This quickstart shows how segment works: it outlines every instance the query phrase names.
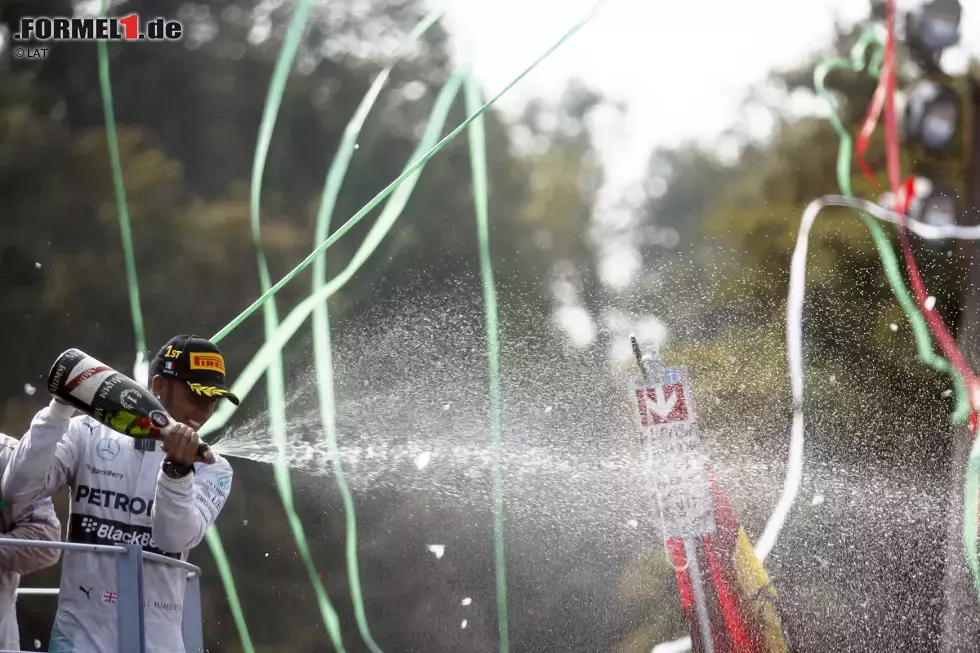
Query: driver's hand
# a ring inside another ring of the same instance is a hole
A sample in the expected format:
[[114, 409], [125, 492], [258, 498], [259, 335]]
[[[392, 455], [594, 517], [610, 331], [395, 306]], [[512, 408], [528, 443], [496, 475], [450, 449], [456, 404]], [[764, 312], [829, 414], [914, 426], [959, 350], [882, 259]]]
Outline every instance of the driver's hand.
[[174, 422], [163, 430], [163, 438], [162, 448], [167, 454], [168, 460], [192, 467], [196, 460], [200, 439], [198, 433], [189, 426], [178, 422]]

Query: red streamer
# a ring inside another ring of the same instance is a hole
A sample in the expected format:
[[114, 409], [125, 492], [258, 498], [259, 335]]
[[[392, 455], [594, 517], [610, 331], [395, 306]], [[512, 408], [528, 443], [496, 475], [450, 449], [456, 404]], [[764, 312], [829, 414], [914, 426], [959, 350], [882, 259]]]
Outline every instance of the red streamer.
[[895, 0], [889, 0], [887, 22], [888, 33], [879, 88], [885, 88], [885, 147], [889, 182], [895, 199], [895, 209], [899, 216], [898, 229], [912, 288], [927, 324], [938, 345], [952, 366], [962, 375], [970, 393], [972, 406], [973, 392], [978, 379], [936, 310], [925, 307], [928, 294], [914, 257], [905, 223], [905, 219], [914, 191], [914, 178], [908, 178], [901, 190], [899, 141], [895, 108]]
[[855, 154], [858, 165], [866, 177], [880, 189], [880, 185], [865, 159], [865, 153], [869, 146], [870, 139], [876, 128], [878, 119], [884, 106], [886, 94], [886, 80], [889, 75], [884, 63], [878, 84], [868, 109], [856, 142]]

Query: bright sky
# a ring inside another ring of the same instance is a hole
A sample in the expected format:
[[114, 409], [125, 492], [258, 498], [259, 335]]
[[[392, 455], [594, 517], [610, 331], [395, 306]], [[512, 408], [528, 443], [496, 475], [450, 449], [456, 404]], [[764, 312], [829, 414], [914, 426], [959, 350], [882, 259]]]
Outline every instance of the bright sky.
[[[642, 177], [651, 148], [694, 138], [710, 142], [740, 119], [737, 106], [751, 87], [775, 67], [788, 67], [829, 43], [835, 19], [851, 24], [868, 16], [869, 0], [610, 0], [590, 23], [523, 80], [500, 103], [507, 111], [514, 111], [531, 97], [557, 97], [568, 81], [576, 76], [612, 98], [628, 103], [626, 119], [603, 128], [600, 141], [613, 183], [620, 187]], [[451, 33], [458, 61], [472, 65], [488, 96], [494, 95], [575, 23], [593, 4], [592, 0], [428, 0], [430, 6], [448, 9], [443, 23]], [[967, 50], [980, 56], [980, 0], [960, 0], [965, 10], [960, 34]], [[919, 6], [921, 0], [898, 0], [899, 12]]]

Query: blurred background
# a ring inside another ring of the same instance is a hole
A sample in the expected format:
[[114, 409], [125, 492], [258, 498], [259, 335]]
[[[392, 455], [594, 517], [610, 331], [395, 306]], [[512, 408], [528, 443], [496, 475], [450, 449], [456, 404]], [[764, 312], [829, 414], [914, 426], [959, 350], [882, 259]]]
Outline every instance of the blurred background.
[[[608, 0], [598, 15], [486, 113], [491, 254], [500, 306], [504, 523], [512, 651], [641, 653], [688, 633], [626, 390], [635, 370], [628, 336], [663, 344], [665, 361], [690, 369], [708, 453], [751, 541], [757, 539], [784, 485], [791, 419], [785, 326], [790, 260], [805, 205], [837, 187], [838, 139], [812, 81], [816, 63], [848, 54], [869, 21], [882, 18], [882, 2], [834, 0], [669, 3], [661, 0]], [[491, 438], [484, 318], [469, 146], [465, 132], [431, 159], [395, 228], [330, 303], [340, 447], [355, 503], [361, 583], [370, 631], [384, 651], [498, 651], [491, 506]], [[887, 283], [869, 232], [852, 210], [822, 212], [811, 237], [804, 318], [806, 440], [803, 488], [767, 564], [793, 651], [974, 651], [980, 644], [980, 609], [964, 566], [959, 515], [969, 435], [948, 420], [954, 405], [951, 380], [919, 363], [908, 323]], [[129, 0], [110, 3], [109, 12], [180, 20], [185, 34], [179, 43], [109, 43], [112, 96], [149, 355], [175, 332], [212, 336], [262, 294], [249, 220], [252, 163], [270, 81], [296, 2], [265, 0], [185, 2]], [[42, 61], [15, 58], [11, 36], [22, 15], [95, 15], [99, 2], [0, 1], [0, 333], [5, 344], [0, 382], [0, 431], [19, 438], [47, 399], [45, 375], [58, 353], [76, 346], [128, 374], [136, 347], [94, 43], [56, 43]], [[413, 154], [441, 86], [454, 72], [471, 72], [487, 99], [500, 91], [589, 9], [582, 0], [316, 0], [285, 89], [262, 181], [261, 241], [275, 281], [309, 255], [326, 172], [363, 95], [424, 14], [439, 8], [446, 14], [399, 60], [364, 126], [335, 210], [334, 230], [397, 177]], [[230, 499], [218, 523], [256, 652], [333, 650], [273, 480], [265, 384], [260, 382], [221, 434], [236, 471]], [[975, 224], [980, 206], [980, 166], [972, 166], [980, 50], [980, 1], [962, 0], [958, 41], [931, 63], [914, 45], [927, 1], [898, 2], [898, 82], [903, 119], [902, 170], [932, 182], [923, 221]], [[346, 651], [368, 651], [356, 625], [345, 556], [346, 513], [330, 467], [314, 457], [294, 466], [296, 502], [319, 574], [340, 620]], [[912, 240], [934, 304], [976, 363], [980, 345], [969, 329], [980, 315], [969, 274], [973, 245]], [[309, 323], [284, 347], [289, 439], [298, 449], [323, 440]], [[203, 543], [189, 559], [202, 567], [205, 637], [211, 653], [245, 652], [210, 553]], [[826, 77], [846, 129], [857, 133], [878, 82], [870, 74], [837, 70]], [[56, 599], [32, 596], [18, 601], [23, 649], [46, 649]], [[255, 314], [221, 342], [233, 380], [263, 343], [262, 318]], [[883, 127], [877, 127], [866, 156], [877, 185], [853, 170], [854, 195], [877, 201], [886, 187]], [[328, 278], [345, 268], [378, 213], [374, 212], [326, 251]], [[311, 292], [309, 269], [277, 293], [280, 318]], [[55, 586], [58, 568], [23, 578], [23, 586]], [[928, 80], [948, 90], [916, 103], [912, 89]], [[467, 118], [461, 94], [452, 106], [443, 135]]]

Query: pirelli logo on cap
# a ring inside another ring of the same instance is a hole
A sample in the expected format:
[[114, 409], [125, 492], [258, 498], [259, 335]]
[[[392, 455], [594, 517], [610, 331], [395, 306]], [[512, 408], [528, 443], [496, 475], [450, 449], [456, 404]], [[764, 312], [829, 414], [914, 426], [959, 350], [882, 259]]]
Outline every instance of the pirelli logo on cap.
[[190, 367], [192, 370], [197, 369], [211, 370], [225, 374], [225, 366], [223, 358], [220, 354], [210, 353], [191, 353], [190, 362]]

